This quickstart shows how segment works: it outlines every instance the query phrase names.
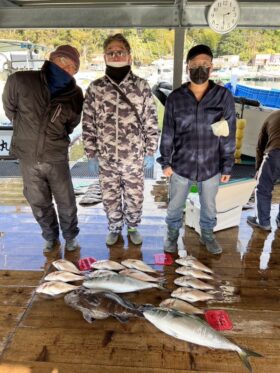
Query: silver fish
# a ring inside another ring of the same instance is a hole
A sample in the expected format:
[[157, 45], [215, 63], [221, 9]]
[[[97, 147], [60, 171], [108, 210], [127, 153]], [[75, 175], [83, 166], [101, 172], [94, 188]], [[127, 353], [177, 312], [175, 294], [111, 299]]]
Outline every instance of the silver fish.
[[185, 313], [192, 314], [203, 314], [204, 312], [204, 310], [202, 310], [184, 301], [177, 299], [171, 298], [167, 298], [169, 299], [166, 299], [159, 304], [160, 307], [169, 308]]
[[198, 290], [194, 290], [186, 288], [178, 288], [171, 293], [171, 296], [177, 298], [193, 303], [194, 302], [201, 301], [205, 301], [213, 299], [215, 299], [215, 295], [213, 294], [206, 293], [202, 291]]
[[79, 288], [79, 286], [77, 286], [66, 283], [59, 281], [49, 281], [51, 282], [46, 282], [40, 285], [36, 288], [36, 293], [44, 295], [51, 297], [56, 297]]
[[101, 277], [111, 275], [117, 275], [117, 273], [113, 271], [109, 270], [105, 270], [99, 269], [101, 270], [96, 270], [88, 273], [84, 275], [86, 276], [85, 277], [89, 278], [88, 279], [97, 277]]
[[134, 259], [128, 259], [121, 262], [125, 267], [133, 269], [136, 269], [140, 271], [147, 272], [156, 273], [157, 271], [148, 265], [144, 262], [140, 260]]
[[183, 266], [182, 267], [178, 267], [175, 271], [176, 273], [188, 276], [191, 276], [196, 278], [213, 280], [214, 278], [214, 277], [202, 271], [194, 269], [188, 268], [190, 267]]
[[55, 271], [50, 273], [45, 277], [44, 281], [56, 281], [67, 282], [80, 281], [85, 279], [85, 276], [78, 275], [70, 272], [62, 271]]
[[251, 373], [252, 369], [248, 359], [249, 356], [261, 357], [261, 355], [253, 351], [241, 347], [232, 342], [212, 328], [205, 322], [198, 317], [186, 314], [173, 310], [164, 309], [155, 307], [143, 311], [144, 317], [148, 320], [160, 330], [169, 335], [175, 338], [192, 343], [211, 348], [236, 351], [244, 364]]
[[100, 260], [91, 264], [91, 267], [95, 269], [113, 270], [118, 271], [124, 269], [125, 267], [119, 263], [111, 260]]
[[202, 263], [200, 262], [196, 259], [192, 257], [186, 257], [184, 258], [176, 259], [175, 262], [180, 265], [189, 267], [195, 269], [210, 273], [213, 273], [213, 271]]
[[145, 289], [153, 288], [157, 288], [165, 290], [163, 287], [158, 284], [154, 283], [141, 281], [127, 276], [119, 275], [112, 275], [108, 276], [93, 278], [89, 280], [85, 280], [83, 283], [84, 287], [97, 290], [105, 290], [114, 292], [119, 293], [123, 293], [137, 291]]
[[204, 282], [196, 278], [189, 276], [182, 276], [175, 279], [174, 282], [176, 285], [184, 287], [189, 287], [200, 290], [211, 290], [216, 288], [212, 285]]
[[65, 271], [77, 274], [81, 274], [81, 271], [71, 262], [67, 260], [63, 259], [59, 259], [53, 262], [52, 261], [53, 266], [58, 270], [63, 271]]
[[147, 274], [147, 273], [134, 269], [126, 269], [121, 271], [120, 270], [119, 274], [135, 278], [142, 281], [153, 282], [163, 283], [165, 279], [161, 278], [156, 278]]
[[92, 292], [91, 290], [83, 289], [78, 289], [67, 294], [64, 298], [65, 302], [70, 306], [75, 309], [81, 311], [85, 320], [90, 323], [96, 319], [105, 319], [112, 316], [122, 322], [126, 322], [131, 317], [143, 317], [143, 313], [141, 310], [141, 306], [138, 306], [125, 300], [116, 294], [112, 292], [108, 291], [102, 291]]

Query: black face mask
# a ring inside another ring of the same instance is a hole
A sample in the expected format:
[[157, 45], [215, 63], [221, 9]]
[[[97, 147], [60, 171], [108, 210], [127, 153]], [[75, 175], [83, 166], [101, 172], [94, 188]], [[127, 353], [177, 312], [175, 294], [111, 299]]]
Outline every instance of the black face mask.
[[206, 67], [208, 68], [201, 66], [198, 67], [193, 69], [189, 69], [189, 74], [190, 80], [194, 83], [199, 85], [204, 83], [209, 79], [210, 71], [210, 67]]

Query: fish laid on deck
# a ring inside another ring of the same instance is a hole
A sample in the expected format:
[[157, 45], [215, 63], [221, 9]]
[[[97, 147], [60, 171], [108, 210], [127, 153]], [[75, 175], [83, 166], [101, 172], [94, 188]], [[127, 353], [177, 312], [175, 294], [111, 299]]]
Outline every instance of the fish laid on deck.
[[262, 357], [261, 355], [253, 351], [241, 347], [232, 342], [209, 326], [206, 322], [195, 316], [186, 314], [174, 310], [170, 310], [155, 307], [143, 311], [144, 317], [157, 327], [159, 329], [169, 335], [181, 340], [211, 348], [235, 351], [238, 353], [244, 365], [252, 372], [251, 366], [248, 360], [248, 356]]
[[189, 287], [200, 290], [212, 290], [216, 288], [212, 285], [208, 283], [202, 281], [197, 278], [196, 278], [189, 276], [182, 276], [180, 277], [179, 277], [174, 280], [174, 284], [175, 284], [182, 287]]
[[142, 281], [153, 282], [163, 283], [165, 281], [162, 277], [160, 278], [158, 277], [156, 278], [147, 274], [147, 273], [140, 271], [136, 269], [127, 269], [120, 271], [119, 274], [131, 277]]
[[175, 262], [180, 265], [185, 266], [202, 271], [210, 273], [214, 273], [213, 272], [210, 268], [206, 266], [195, 258], [191, 256], [187, 256], [187, 257], [176, 259]]
[[163, 287], [156, 283], [140, 281], [131, 277], [120, 275], [112, 275], [108, 276], [93, 278], [89, 280], [85, 280], [82, 285], [88, 288], [98, 290], [106, 290], [118, 293], [123, 293], [137, 291], [152, 288], [158, 288], [166, 291]]
[[71, 262], [67, 260], [63, 259], [59, 259], [51, 263], [57, 270], [61, 271], [65, 271], [77, 274], [81, 274], [81, 271]]
[[97, 270], [90, 272], [85, 275], [88, 279], [97, 277], [101, 277], [111, 275], [117, 275], [119, 274], [113, 271], [109, 270], [98, 269], [100, 270]]
[[68, 282], [81, 281], [85, 279], [85, 276], [75, 274], [75, 273], [63, 271], [55, 271], [50, 273], [43, 279], [46, 281], [55, 281]]
[[166, 299], [159, 304], [160, 307], [173, 309], [184, 313], [193, 314], [203, 314], [204, 312], [204, 310], [198, 308], [182, 300], [171, 298], [167, 298], [169, 299]]
[[36, 293], [50, 297], [54, 298], [71, 291], [75, 290], [79, 288], [79, 286], [77, 286], [66, 283], [59, 281], [50, 281], [44, 283], [40, 285], [36, 288]]
[[181, 274], [187, 276], [191, 276], [195, 278], [210, 280], [214, 280], [214, 277], [202, 271], [195, 269], [190, 269], [192, 268], [185, 266], [181, 266], [183, 267], [178, 267], [175, 271], [176, 273]]
[[116, 294], [112, 292], [108, 291], [101, 291], [93, 292], [92, 290], [82, 289], [78, 289], [67, 294], [64, 298], [67, 305], [82, 312], [83, 316], [86, 321], [90, 323], [96, 319], [105, 319], [112, 316], [122, 322], [126, 322], [129, 318], [134, 317], [143, 317], [143, 313], [140, 308], [142, 306], [138, 306], [122, 298]]
[[157, 271], [150, 266], [148, 265], [144, 262], [140, 260], [134, 259], [127, 259], [120, 262], [126, 267], [132, 269], [136, 269], [143, 272], [147, 272], [156, 273]]
[[177, 298], [193, 303], [194, 302], [211, 300], [216, 298], [216, 295], [207, 293], [196, 289], [195, 290], [186, 288], [178, 288], [171, 293], [171, 296]]
[[91, 264], [91, 266], [94, 270], [95, 269], [112, 270], [117, 271], [124, 269], [125, 267], [119, 263], [115, 261], [109, 260], [100, 260]]

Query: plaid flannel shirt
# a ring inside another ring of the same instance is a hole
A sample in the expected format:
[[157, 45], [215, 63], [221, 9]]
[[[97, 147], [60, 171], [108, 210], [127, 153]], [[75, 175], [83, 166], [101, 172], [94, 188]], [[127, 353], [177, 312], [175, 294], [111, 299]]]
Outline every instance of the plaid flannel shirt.
[[[184, 84], [170, 94], [166, 102], [163, 128], [162, 132], [160, 148], [161, 155], [157, 160], [161, 165], [163, 169], [169, 166], [179, 175], [194, 181], [203, 181], [208, 179], [220, 172], [223, 175], [230, 175], [234, 161], [236, 123], [235, 106], [232, 94], [225, 88], [216, 84], [210, 80], [209, 88], [199, 103], [193, 94], [188, 88], [188, 84]], [[229, 136], [225, 137], [219, 137], [215, 136], [210, 125], [223, 119], [227, 120], [229, 127]]]

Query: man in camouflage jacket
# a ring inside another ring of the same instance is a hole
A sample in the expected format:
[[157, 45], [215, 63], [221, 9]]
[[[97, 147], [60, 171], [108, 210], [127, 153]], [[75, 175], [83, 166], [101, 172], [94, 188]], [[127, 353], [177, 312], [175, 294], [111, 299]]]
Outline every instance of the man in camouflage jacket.
[[97, 172], [98, 166], [104, 207], [109, 223], [109, 233], [106, 239], [108, 245], [116, 244], [124, 223], [127, 225], [129, 237], [134, 244], [142, 244], [142, 237], [136, 229], [141, 220], [144, 184], [144, 167], [152, 167], [158, 140], [158, 126], [156, 109], [150, 88], [147, 82], [132, 73], [131, 66], [130, 46], [126, 39], [120, 33], [107, 38], [104, 43], [104, 57], [106, 65], [106, 75], [90, 84], [86, 92], [83, 110], [83, 139], [86, 154]]

